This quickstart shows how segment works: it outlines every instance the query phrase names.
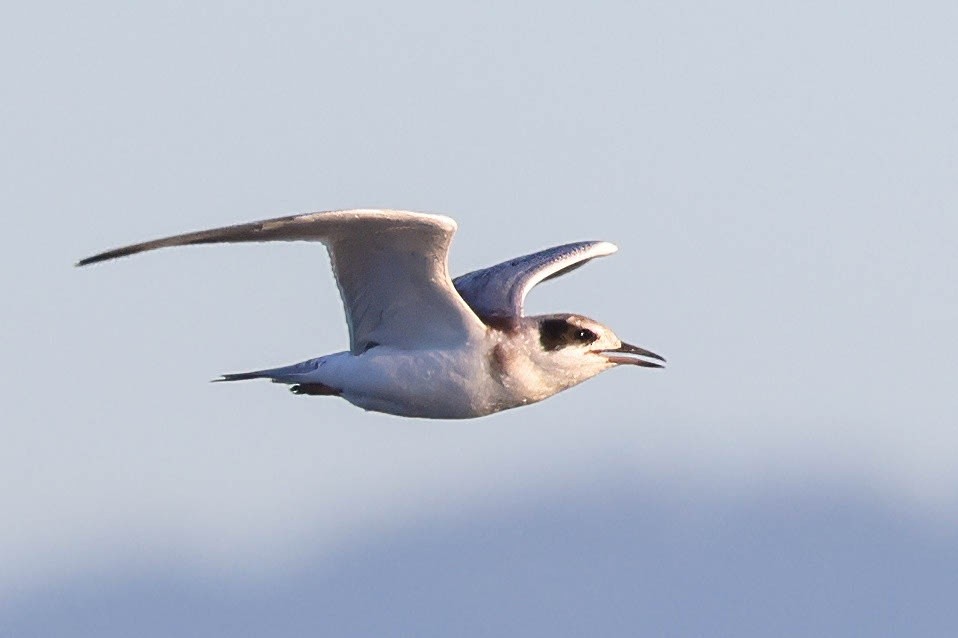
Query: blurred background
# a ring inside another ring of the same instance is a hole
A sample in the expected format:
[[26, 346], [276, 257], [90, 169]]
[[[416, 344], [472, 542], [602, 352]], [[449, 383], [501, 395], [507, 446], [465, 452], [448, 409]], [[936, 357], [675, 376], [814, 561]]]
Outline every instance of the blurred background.
[[[11, 636], [849, 635], [944, 636], [958, 632], [958, 291], [958, 53], [955, 3], [676, 3], [450, 5], [442, 2], [7, 3], [0, 24], [4, 97], [0, 103], [3, 233], [0, 490], [0, 635]], [[78, 270], [73, 261], [106, 248], [163, 235], [285, 214], [346, 207], [393, 207], [450, 214], [461, 226], [449, 258], [455, 275], [565, 241], [614, 240], [621, 252], [533, 291], [529, 312], [575, 311], [601, 320], [625, 339], [667, 356], [668, 370], [618, 369], [538, 405], [466, 422], [407, 420], [361, 411], [340, 400], [294, 396], [268, 383], [210, 385], [207, 380], [225, 372], [293, 362], [344, 349], [348, 335], [323, 248], [304, 244], [183, 248]]]

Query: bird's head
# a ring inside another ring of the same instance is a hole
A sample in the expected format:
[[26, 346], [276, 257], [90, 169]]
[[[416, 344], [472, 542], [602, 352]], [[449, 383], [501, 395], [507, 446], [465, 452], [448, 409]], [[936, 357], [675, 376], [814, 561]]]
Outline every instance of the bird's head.
[[529, 329], [531, 339], [535, 341], [531, 346], [533, 363], [545, 373], [552, 375], [555, 383], [563, 389], [580, 383], [603, 371], [619, 365], [633, 365], [652, 368], [661, 368], [665, 366], [652, 360], [664, 363], [665, 359], [655, 353], [621, 341], [611, 329], [590, 318], [574, 314], [550, 314], [530, 318]]

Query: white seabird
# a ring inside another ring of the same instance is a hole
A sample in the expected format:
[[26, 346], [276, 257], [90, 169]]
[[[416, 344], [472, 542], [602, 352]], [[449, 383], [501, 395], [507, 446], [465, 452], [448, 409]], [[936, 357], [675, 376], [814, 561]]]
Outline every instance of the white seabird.
[[282, 367], [225, 375], [215, 381], [233, 381], [262, 378], [289, 385], [295, 394], [339, 396], [364, 409], [410, 417], [433, 418], [472, 418], [539, 401], [623, 363], [655, 368], [663, 367], [647, 359], [665, 360], [653, 352], [622, 342], [608, 327], [578, 314], [523, 315], [523, 302], [529, 290], [540, 282], [567, 273], [592, 259], [616, 252], [616, 245], [594, 240], [557, 246], [451, 279], [447, 269], [447, 252], [457, 224], [446, 216], [389, 210], [346, 210], [303, 214], [178, 235], [114, 249], [79, 261], [80, 266], [164, 247], [227, 242], [318, 241], [327, 247], [345, 310], [350, 340], [349, 350]]

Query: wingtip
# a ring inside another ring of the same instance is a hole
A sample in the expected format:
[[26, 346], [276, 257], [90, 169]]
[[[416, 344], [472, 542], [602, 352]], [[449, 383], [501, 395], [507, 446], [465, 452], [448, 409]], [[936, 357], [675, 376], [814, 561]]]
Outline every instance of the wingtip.
[[81, 267], [121, 257], [125, 257], [141, 251], [142, 249], [141, 245], [134, 245], [121, 248], [114, 249], [100, 253], [81, 259], [75, 263], [75, 267]]
[[130, 254], [129, 250], [124, 248], [125, 249], [115, 249], [96, 254], [79, 260], [74, 263], [75, 267], [81, 267]]
[[618, 251], [618, 246], [612, 242], [606, 241], [600, 241], [596, 243], [596, 248], [601, 251], [605, 255], [609, 255]]

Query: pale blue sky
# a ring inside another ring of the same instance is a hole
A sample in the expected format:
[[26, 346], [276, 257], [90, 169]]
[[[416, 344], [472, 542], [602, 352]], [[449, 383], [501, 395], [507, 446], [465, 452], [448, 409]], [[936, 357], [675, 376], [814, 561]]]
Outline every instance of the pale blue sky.
[[[0, 465], [0, 621], [23, 631], [126, 636], [141, 611], [158, 633], [223, 631], [239, 617], [265, 631], [289, 615], [288, 633], [318, 626], [320, 612], [277, 593], [257, 616], [244, 601], [265, 589], [339, 601], [346, 614], [333, 625], [341, 635], [392, 625], [425, 636], [540, 590], [533, 604], [506, 606], [495, 630], [531, 632], [578, 600], [587, 628], [633, 627], [683, 635], [704, 627], [734, 635], [769, 635], [766, 627], [835, 631], [873, 622], [876, 607], [891, 611], [873, 627], [915, 636], [956, 625], [954, 613], [936, 602], [958, 569], [958, 335], [958, 82], [957, 8], [952, 3], [618, 3], [465, 7], [439, 3], [125, 3], [5, 7], [0, 28], [5, 98], [0, 101], [0, 196], [8, 221], [0, 270], [6, 299], [0, 378], [5, 415]], [[617, 370], [539, 405], [469, 422], [408, 421], [363, 412], [337, 400], [294, 397], [269, 383], [214, 386], [205, 382], [222, 372], [290, 362], [344, 348], [347, 333], [325, 256], [317, 245], [230, 246], [167, 251], [77, 271], [72, 261], [104, 248], [160, 235], [296, 212], [362, 205], [444, 212], [460, 222], [450, 261], [455, 274], [558, 243], [586, 239], [614, 240], [621, 252], [533, 292], [530, 311], [581, 311], [669, 359], [668, 371]], [[382, 603], [391, 583], [407, 593], [401, 610]], [[761, 595], [767, 614], [731, 613]], [[346, 569], [356, 590], [337, 588], [337, 569]], [[429, 614], [436, 595], [456, 613]], [[663, 607], [659, 581], [676, 592]], [[405, 577], [426, 583], [418, 599]], [[116, 612], [116, 625], [90, 624]]]

